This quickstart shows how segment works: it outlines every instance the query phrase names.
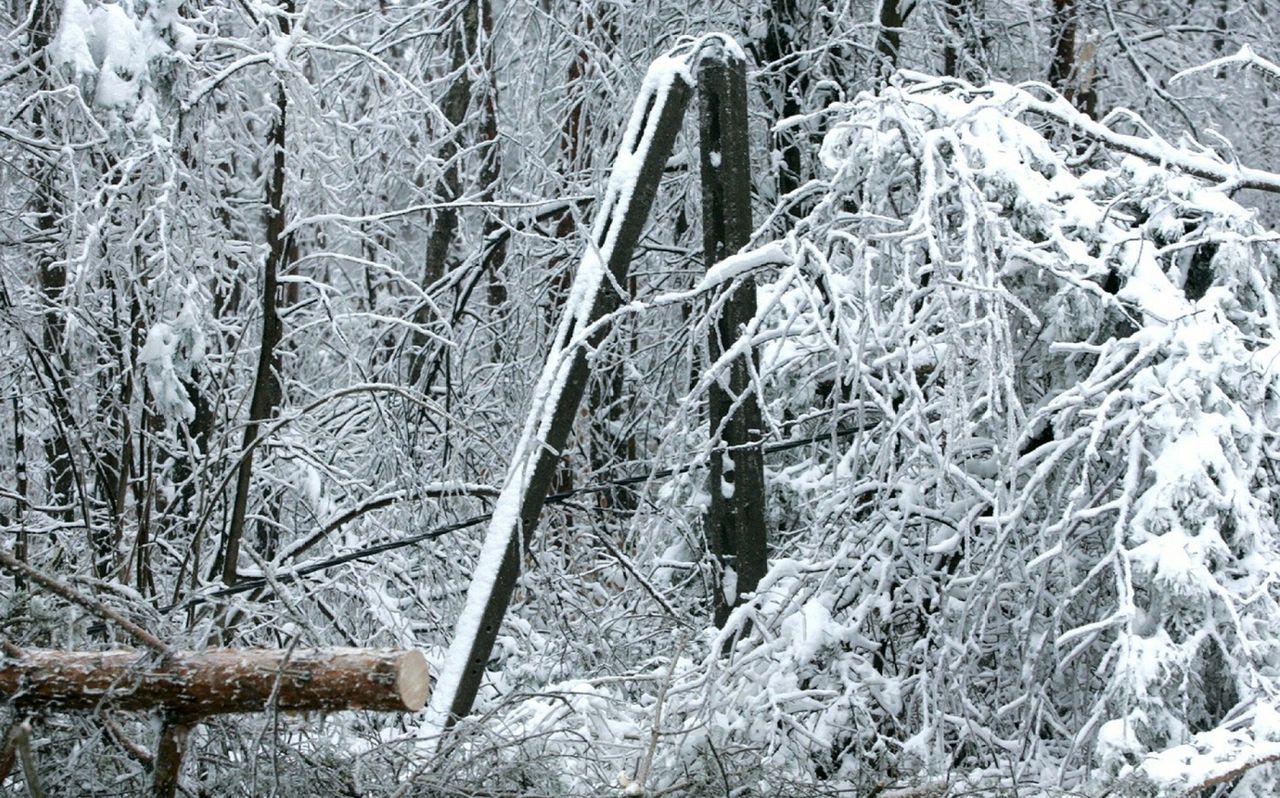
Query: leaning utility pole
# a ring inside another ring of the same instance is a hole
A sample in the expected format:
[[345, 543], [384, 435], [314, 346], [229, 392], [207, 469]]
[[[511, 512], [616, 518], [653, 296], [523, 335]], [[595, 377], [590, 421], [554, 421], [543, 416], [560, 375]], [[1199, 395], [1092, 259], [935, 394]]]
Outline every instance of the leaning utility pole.
[[[735, 43], [717, 36], [705, 39], [696, 51], [662, 57], [651, 65], [633, 109], [592, 234], [574, 279], [553, 344], [534, 392], [531, 408], [496, 505], [453, 638], [432, 697], [430, 722], [445, 730], [470, 712], [514, 588], [525, 543], [533, 533], [591, 373], [587, 352], [601, 344], [607, 332], [607, 317], [624, 299], [630, 261], [646, 221], [694, 85], [691, 66], [708, 85], [702, 104], [704, 197], [708, 267], [744, 246], [751, 231], [749, 162], [747, 158], [745, 64]], [[710, 401], [714, 452], [712, 466], [714, 523], [708, 518], [710, 547], [720, 563], [717, 621], [763, 576], [766, 555], [763, 513], [763, 478], [758, 407], [751, 389], [745, 354], [732, 363], [727, 389], [713, 388]], [[713, 363], [754, 314], [754, 284], [743, 280], [726, 306], [725, 317], [710, 337]]]

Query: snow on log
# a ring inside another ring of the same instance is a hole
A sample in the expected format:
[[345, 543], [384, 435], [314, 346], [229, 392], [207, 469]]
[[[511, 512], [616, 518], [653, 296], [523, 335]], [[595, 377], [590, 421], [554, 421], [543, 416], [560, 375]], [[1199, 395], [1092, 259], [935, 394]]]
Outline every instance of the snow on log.
[[169, 656], [126, 650], [99, 652], [24, 651], [23, 656], [0, 658], [0, 699], [29, 710], [91, 710], [104, 706], [126, 710], [165, 709], [175, 716], [200, 716], [228, 713], [258, 712], [273, 707], [283, 711], [365, 709], [381, 711], [417, 711], [425, 705], [431, 684], [424, 655], [417, 650], [328, 649], [288, 651], [259, 649], [212, 649], [203, 651], [176, 652]]

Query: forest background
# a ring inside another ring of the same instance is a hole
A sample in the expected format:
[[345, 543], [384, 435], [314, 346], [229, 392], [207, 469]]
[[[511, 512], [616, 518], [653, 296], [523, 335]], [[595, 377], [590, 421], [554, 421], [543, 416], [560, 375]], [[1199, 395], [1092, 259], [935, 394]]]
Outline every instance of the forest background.
[[[1274, 193], [1275, 169], [1280, 8], [1267, 0], [926, 0], [661, 3], [644, 0], [393, 2], [7, 0], [0, 78], [0, 550], [109, 605], [176, 648], [366, 646], [421, 648], [439, 670], [497, 497], [636, 96], [651, 60], [711, 30], [732, 35], [747, 57], [756, 248], [780, 241], [786, 257], [754, 266], [761, 310], [746, 327], [764, 419], [772, 567], [757, 599], [718, 630], [711, 609], [722, 577], [702, 538], [709, 450], [706, 396], [720, 374], [704, 343], [728, 292], [704, 281], [696, 124], [681, 130], [623, 293], [633, 302], [592, 355], [593, 377], [475, 710], [443, 745], [412, 715], [253, 716], [201, 725], [183, 787], [199, 794], [788, 794], [1003, 791], [1183, 789], [1212, 780], [1221, 793], [1272, 795], [1277, 733], [1275, 445]], [[133, 794], [147, 782], [150, 719], [104, 710], [39, 718], [31, 737], [50, 794]], [[11, 572], [0, 583], [0, 629], [17, 648], [92, 649], [133, 644], [121, 631]]]

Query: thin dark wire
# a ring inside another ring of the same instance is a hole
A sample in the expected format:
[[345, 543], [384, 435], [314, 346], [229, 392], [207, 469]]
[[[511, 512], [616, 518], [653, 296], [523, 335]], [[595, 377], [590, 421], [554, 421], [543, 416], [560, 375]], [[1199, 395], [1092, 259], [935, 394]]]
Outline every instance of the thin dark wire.
[[[273, 576], [270, 581], [276, 584], [299, 582], [302, 577], [340, 565], [409, 546], [481, 524], [492, 517], [492, 513], [484, 513], [418, 534], [369, 546]], [[651, 474], [614, 479], [549, 495], [544, 504], [562, 503], [574, 497], [647, 482], [694, 470], [700, 466], [692, 464], [660, 470]], [[160, 612], [167, 613], [177, 609], [185, 609], [233, 595], [271, 587], [267, 578], [255, 578], [159, 608]], [[835, 438], [842, 438], [860, 432], [862, 428], [846, 428], [830, 433], [764, 446], [764, 454], [772, 454]]]

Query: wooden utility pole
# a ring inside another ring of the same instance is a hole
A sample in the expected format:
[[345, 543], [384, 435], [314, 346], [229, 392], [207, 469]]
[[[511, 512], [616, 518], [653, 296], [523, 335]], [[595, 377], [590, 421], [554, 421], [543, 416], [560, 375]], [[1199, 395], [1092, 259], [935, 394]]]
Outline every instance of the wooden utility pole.
[[[766, 571], [767, 559], [761, 413], [752, 385], [748, 352], [735, 359], [728, 368], [727, 380], [712, 381], [709, 390], [709, 418], [712, 449], [709, 486], [710, 505], [704, 520], [707, 543], [719, 563], [718, 585], [714, 600], [716, 626], [721, 626], [744, 594], [753, 591]], [[741, 53], [714, 38], [699, 53], [700, 139], [704, 256], [707, 269], [746, 246], [753, 231], [745, 66]], [[710, 329], [708, 344], [709, 361], [713, 363], [742, 336], [743, 327], [756, 315], [755, 281], [747, 276], [724, 303], [719, 319]]]
[[601, 343], [608, 329], [593, 325], [619, 306], [619, 288], [626, 285], [630, 261], [645, 224], [693, 88], [682, 69], [673, 69], [670, 59], [651, 69], [634, 109], [628, 135], [621, 147], [613, 176], [601, 206], [601, 211], [565, 304], [559, 328], [535, 390], [533, 403], [501, 492], [438, 685], [432, 708], [442, 713], [444, 727], [469, 714], [516, 583], [524, 542], [532, 535], [587, 385], [590, 371], [587, 354]]
[[[553, 344], [537, 384], [529, 415], [498, 499], [430, 709], [444, 730], [469, 714], [515, 586], [524, 545], [534, 530], [591, 374], [587, 353], [601, 344], [608, 330], [600, 321], [617, 308], [628, 279], [629, 263], [645, 224], [693, 88], [688, 69], [697, 65], [702, 96], [701, 107], [705, 242], [708, 267], [747, 244], [752, 229], [744, 58], [732, 41], [710, 36], [697, 53], [660, 58], [650, 69], [636, 103], [587, 250], [576, 273]], [[751, 388], [749, 358], [746, 354], [732, 363], [727, 386], [711, 388], [713, 509], [708, 519], [708, 536], [721, 568], [715, 617], [721, 623], [743, 593], [755, 589], [767, 563], [760, 412]], [[713, 361], [741, 336], [741, 328], [755, 314], [754, 281], [743, 280], [730, 298], [709, 342]]]

